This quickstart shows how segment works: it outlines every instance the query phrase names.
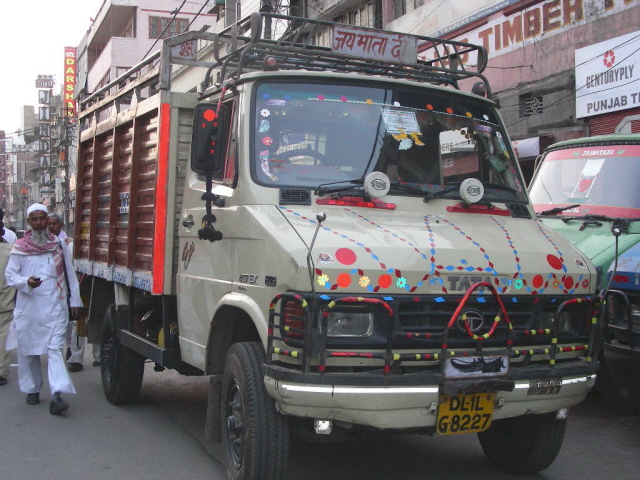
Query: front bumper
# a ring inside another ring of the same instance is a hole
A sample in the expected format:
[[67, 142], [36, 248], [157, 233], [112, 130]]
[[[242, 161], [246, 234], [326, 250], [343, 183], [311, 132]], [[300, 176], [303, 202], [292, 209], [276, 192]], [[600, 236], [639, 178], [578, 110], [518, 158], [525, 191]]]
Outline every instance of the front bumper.
[[520, 368], [516, 375], [500, 380], [497, 385], [493, 380], [466, 380], [462, 382], [438, 382], [435, 374], [430, 382], [416, 382], [411, 385], [411, 377], [405, 376], [396, 380], [388, 376], [380, 376], [379, 381], [353, 382], [349, 384], [348, 377], [361, 377], [366, 375], [350, 374], [341, 379], [335, 378], [328, 384], [324, 375], [316, 374], [301, 374], [297, 379], [274, 366], [267, 366], [265, 382], [268, 393], [274, 398], [280, 413], [297, 417], [339, 421], [381, 429], [410, 429], [436, 427], [438, 406], [442, 394], [497, 391], [493, 420], [528, 414], [547, 413], [575, 405], [583, 401], [595, 382], [596, 365], [581, 367], [533, 368], [525, 372], [528, 367]]

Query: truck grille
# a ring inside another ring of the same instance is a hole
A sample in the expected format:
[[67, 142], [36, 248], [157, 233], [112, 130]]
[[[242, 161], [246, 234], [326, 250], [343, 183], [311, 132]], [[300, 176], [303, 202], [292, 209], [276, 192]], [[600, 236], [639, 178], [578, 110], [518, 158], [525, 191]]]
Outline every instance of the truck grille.
[[[446, 303], [438, 304], [423, 302], [403, 302], [398, 307], [398, 316], [401, 329], [406, 332], [415, 332], [436, 334], [444, 331], [458, 305], [454, 303]], [[534, 315], [531, 306], [517, 305], [517, 308], [508, 308], [509, 318], [515, 330], [522, 330], [533, 328]], [[495, 316], [498, 312], [496, 304], [475, 304], [472, 309], [482, 314], [483, 324], [487, 326], [491, 325]], [[501, 322], [494, 335], [494, 339], [506, 339], [508, 335], [508, 330], [505, 322]], [[449, 334], [449, 339], [469, 339], [468, 334], [453, 326]]]

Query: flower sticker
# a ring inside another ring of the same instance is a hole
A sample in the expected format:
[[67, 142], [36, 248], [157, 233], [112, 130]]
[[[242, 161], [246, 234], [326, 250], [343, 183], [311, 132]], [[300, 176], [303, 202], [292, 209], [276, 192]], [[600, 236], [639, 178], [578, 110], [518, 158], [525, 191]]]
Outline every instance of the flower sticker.
[[270, 128], [270, 124], [268, 120], [266, 120], [262, 119], [260, 124], [259, 131], [260, 133], [264, 133], [268, 131]]
[[403, 289], [406, 287], [407, 283], [407, 279], [404, 277], [399, 277], [396, 282], [396, 286], [399, 288]]
[[271, 113], [269, 109], [262, 109], [260, 113], [262, 117], [269, 117]]
[[273, 142], [272, 138], [267, 136], [262, 138], [262, 143], [267, 146], [270, 146]]
[[324, 286], [329, 282], [329, 278], [328, 275], [324, 274], [318, 276], [317, 281], [320, 286]]
[[583, 288], [587, 289], [589, 286], [589, 280], [586, 279], [582, 281], [582, 284]]
[[523, 288], [523, 283], [522, 279], [518, 278], [520, 279], [516, 279], [514, 283], [514, 288], [516, 288], [518, 290]]
[[370, 280], [369, 277], [365, 276], [361, 276], [359, 280], [359, 285], [364, 288], [365, 288], [370, 284]]

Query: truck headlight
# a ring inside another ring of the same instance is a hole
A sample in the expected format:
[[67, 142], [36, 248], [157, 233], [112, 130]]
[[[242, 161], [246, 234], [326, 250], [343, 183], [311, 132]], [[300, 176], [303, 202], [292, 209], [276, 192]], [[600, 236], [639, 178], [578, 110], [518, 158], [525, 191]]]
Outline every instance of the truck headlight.
[[337, 311], [330, 311], [327, 320], [327, 337], [371, 337], [373, 330], [373, 312]]
[[[560, 313], [558, 321], [558, 333], [566, 333], [571, 331], [571, 313], [567, 311], [564, 311]], [[552, 312], [542, 312], [541, 327], [543, 329], [549, 329], [553, 330], [554, 326], [554, 316], [555, 312], [551, 311]]]

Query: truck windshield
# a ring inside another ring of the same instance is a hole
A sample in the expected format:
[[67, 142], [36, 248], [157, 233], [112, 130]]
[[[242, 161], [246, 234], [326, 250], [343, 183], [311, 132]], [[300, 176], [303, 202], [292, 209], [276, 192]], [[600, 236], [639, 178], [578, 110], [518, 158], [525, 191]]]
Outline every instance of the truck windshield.
[[[417, 186], [394, 190], [394, 194], [408, 195], [437, 192], [472, 176], [485, 183], [485, 198], [495, 201], [527, 201], [525, 189], [506, 134], [495, 111], [487, 104], [467, 96], [434, 90], [428, 91], [406, 87], [383, 88], [349, 84], [283, 83], [261, 83], [256, 90], [253, 113], [253, 173], [255, 181], [264, 186], [315, 189], [320, 185], [358, 180], [373, 171], [382, 171], [394, 182]], [[450, 189], [449, 197], [458, 195], [456, 189]]]
[[[574, 205], [588, 205], [588, 213], [606, 215], [614, 217], [640, 217], [640, 189], [637, 182], [640, 177], [640, 145], [595, 145], [551, 151], [546, 155], [531, 185], [529, 194], [537, 212], [547, 211], [551, 208]], [[575, 209], [569, 209], [557, 214], [575, 215]]]

